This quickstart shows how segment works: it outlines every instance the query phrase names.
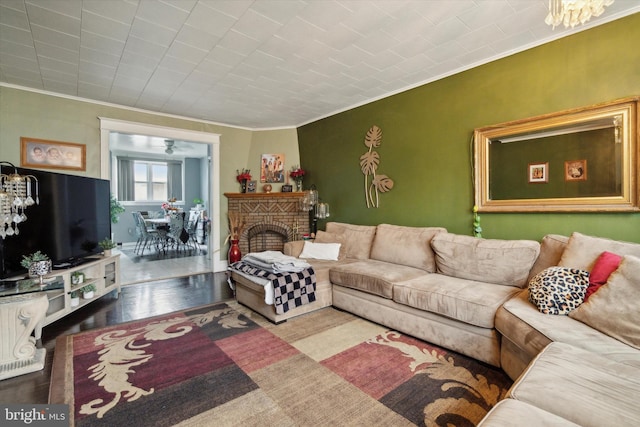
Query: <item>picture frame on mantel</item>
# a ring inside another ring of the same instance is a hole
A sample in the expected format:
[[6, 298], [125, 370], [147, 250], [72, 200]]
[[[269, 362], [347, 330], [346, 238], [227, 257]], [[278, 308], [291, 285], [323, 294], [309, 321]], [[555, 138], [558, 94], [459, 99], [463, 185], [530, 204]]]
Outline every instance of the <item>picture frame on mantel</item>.
[[86, 171], [86, 144], [81, 144], [41, 139], [25, 137], [21, 137], [21, 166], [34, 168], [59, 169], [82, 171]]
[[289, 184], [283, 184], [281, 188], [281, 192], [285, 192], [285, 193], [289, 192], [293, 192], [293, 185]]

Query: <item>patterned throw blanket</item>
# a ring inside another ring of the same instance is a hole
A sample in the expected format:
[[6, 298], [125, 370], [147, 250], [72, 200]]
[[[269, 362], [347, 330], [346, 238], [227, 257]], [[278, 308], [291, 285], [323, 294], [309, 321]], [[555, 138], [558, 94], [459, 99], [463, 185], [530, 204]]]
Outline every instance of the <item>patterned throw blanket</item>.
[[274, 304], [277, 314], [282, 314], [293, 308], [316, 301], [315, 300], [316, 280], [315, 273], [312, 267], [306, 268], [299, 272], [294, 272], [274, 273], [257, 267], [239, 260], [228, 268], [250, 275], [269, 280], [273, 286], [274, 290]]

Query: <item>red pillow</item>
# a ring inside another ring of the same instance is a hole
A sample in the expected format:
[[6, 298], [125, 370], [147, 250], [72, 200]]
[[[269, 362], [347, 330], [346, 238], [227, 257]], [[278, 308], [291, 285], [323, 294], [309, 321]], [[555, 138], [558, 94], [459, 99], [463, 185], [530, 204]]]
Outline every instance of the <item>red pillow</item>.
[[589, 283], [584, 301], [586, 302], [591, 295], [597, 291], [600, 287], [606, 283], [609, 277], [618, 267], [623, 257], [613, 253], [605, 251], [598, 257], [590, 274]]

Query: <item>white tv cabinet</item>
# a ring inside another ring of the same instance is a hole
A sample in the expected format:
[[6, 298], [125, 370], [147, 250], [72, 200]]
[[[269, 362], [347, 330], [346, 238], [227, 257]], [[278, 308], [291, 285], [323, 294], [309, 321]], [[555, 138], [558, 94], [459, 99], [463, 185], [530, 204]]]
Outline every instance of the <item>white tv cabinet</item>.
[[[50, 276], [60, 276], [64, 282], [64, 288], [46, 291], [49, 303], [45, 318], [35, 329], [35, 340], [41, 339], [42, 328], [61, 318], [115, 290], [117, 299], [121, 290], [120, 269], [120, 253], [109, 256], [98, 256], [90, 258], [88, 262], [66, 269], [53, 271]], [[71, 291], [77, 291], [90, 284], [94, 285], [96, 289], [92, 298], [88, 299], [81, 298], [78, 306], [71, 306]], [[84, 282], [79, 284], [72, 284], [71, 275], [75, 272], [84, 273]]]

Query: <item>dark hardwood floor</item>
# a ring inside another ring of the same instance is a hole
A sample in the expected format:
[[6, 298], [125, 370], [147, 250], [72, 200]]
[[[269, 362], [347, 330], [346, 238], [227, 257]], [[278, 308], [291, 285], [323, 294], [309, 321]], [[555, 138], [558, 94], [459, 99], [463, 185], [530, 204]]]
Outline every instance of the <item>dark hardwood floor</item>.
[[123, 287], [119, 298], [115, 298], [115, 291], [85, 306], [73, 313], [43, 328], [42, 338], [38, 345], [47, 349], [45, 368], [41, 371], [3, 380], [0, 381], [0, 403], [48, 403], [49, 384], [56, 338], [61, 335], [71, 334], [162, 314], [221, 301], [233, 298], [233, 293], [226, 282], [226, 274], [222, 272], [196, 275], [180, 278], [141, 283]]

